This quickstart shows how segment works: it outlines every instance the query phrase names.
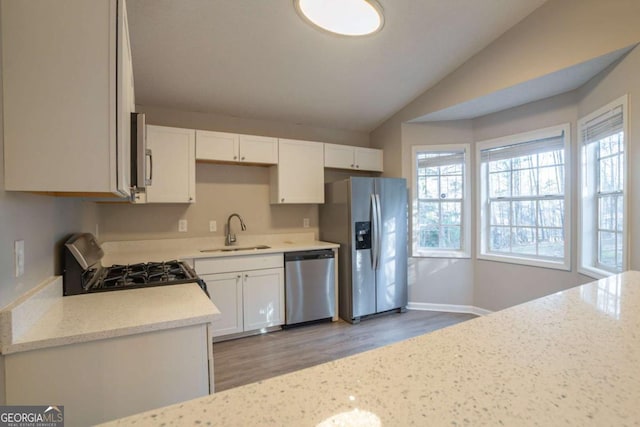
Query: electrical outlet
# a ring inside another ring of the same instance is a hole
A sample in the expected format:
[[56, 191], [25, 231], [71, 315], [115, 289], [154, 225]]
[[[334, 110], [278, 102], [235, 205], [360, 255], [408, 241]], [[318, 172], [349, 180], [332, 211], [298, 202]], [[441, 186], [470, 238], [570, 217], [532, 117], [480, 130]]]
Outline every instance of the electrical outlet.
[[15, 272], [15, 277], [21, 277], [24, 273], [24, 261], [25, 257], [24, 250], [24, 240], [16, 240], [14, 243], [14, 250]]
[[212, 232], [216, 232], [217, 230], [217, 222], [214, 220], [210, 220], [209, 223], [209, 231]]
[[178, 231], [181, 232], [187, 232], [188, 228], [188, 223], [186, 219], [182, 219], [178, 221]]
[[309, 228], [309, 218], [303, 218], [303, 228]]

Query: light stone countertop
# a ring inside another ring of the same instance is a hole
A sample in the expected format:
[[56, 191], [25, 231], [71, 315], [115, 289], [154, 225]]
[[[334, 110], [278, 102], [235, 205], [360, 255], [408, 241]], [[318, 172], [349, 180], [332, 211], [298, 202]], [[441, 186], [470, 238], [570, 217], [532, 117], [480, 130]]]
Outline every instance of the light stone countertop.
[[[2, 353], [7, 354], [43, 348], [91, 341], [211, 322], [221, 313], [196, 283], [187, 284], [163, 286], [61, 297], [63, 291], [59, 288], [59, 297], [48, 303], [48, 309], [18, 336], [2, 344]], [[56, 285], [61, 286], [61, 281]]]
[[373, 426], [496, 425], [516, 426], [531, 425], [574, 425], [579, 426], [640, 425], [640, 272], [629, 272], [568, 290], [418, 337], [346, 358], [190, 401], [114, 421], [107, 425], [250, 425], [273, 426], [363, 425]]
[[[106, 266], [116, 264], [129, 264], [154, 261], [186, 260], [206, 258], [254, 255], [323, 249], [335, 249], [341, 245], [334, 243], [319, 241], [314, 238], [314, 233], [290, 233], [292, 234], [252, 235], [237, 234], [238, 242], [232, 246], [225, 246], [223, 237], [204, 237], [177, 239], [169, 239], [103, 242], [101, 246], [105, 253], [102, 264]], [[228, 251], [222, 251], [219, 249], [244, 248], [258, 245], [268, 245], [269, 249]], [[202, 252], [202, 250], [215, 250], [213, 251]]]

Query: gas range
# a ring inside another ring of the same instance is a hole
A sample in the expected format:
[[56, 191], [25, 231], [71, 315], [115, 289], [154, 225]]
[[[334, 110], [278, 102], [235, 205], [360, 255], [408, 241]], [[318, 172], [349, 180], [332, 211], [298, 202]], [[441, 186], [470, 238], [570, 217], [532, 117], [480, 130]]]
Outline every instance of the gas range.
[[192, 268], [184, 262], [176, 260], [122, 265], [102, 266], [101, 262], [104, 252], [97, 242], [94, 236], [88, 233], [73, 235], [64, 246], [64, 260], [65, 264], [63, 286], [65, 296], [89, 293], [157, 286], [196, 283], [207, 293], [206, 284], [200, 279]]

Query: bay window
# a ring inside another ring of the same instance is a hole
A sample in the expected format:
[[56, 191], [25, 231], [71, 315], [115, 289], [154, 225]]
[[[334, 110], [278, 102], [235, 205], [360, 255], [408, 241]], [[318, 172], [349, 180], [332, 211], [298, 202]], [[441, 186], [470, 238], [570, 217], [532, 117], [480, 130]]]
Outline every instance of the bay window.
[[569, 176], [567, 172], [570, 125], [566, 124], [549, 128], [477, 143], [477, 156], [479, 176], [478, 227], [480, 234], [478, 244], [478, 258], [506, 262], [568, 270], [570, 269], [569, 245], [570, 217]]
[[579, 253], [579, 271], [595, 278], [599, 278], [626, 270], [627, 247], [626, 228], [626, 143], [625, 139], [627, 100], [625, 96], [579, 120], [580, 172], [580, 226]]
[[447, 145], [413, 146], [413, 211], [412, 256], [470, 258], [470, 240], [469, 219], [470, 189], [468, 173], [469, 167], [469, 145], [465, 144]]

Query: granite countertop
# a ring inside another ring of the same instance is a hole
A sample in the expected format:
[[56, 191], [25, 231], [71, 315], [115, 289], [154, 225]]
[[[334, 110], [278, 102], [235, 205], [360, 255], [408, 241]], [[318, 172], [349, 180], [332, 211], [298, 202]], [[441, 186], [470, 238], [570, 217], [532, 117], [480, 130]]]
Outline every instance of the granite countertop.
[[[176, 259], [183, 260], [189, 260], [201, 258], [210, 258], [253, 255], [322, 249], [332, 249], [337, 248], [341, 245], [334, 243], [319, 241], [314, 238], [314, 233], [296, 233], [292, 234], [260, 235], [237, 235], [238, 242], [232, 246], [225, 246], [223, 237], [172, 239], [105, 242], [101, 244], [105, 254], [102, 265], [127, 264], [155, 261], [164, 261]], [[222, 251], [222, 249], [237, 248], [248, 248], [259, 245], [268, 245], [267, 249], [254, 249], [231, 251]]]
[[108, 425], [265, 425], [282, 426], [351, 425], [389, 426], [396, 425], [593, 425], [638, 425], [640, 421], [640, 272], [628, 272], [552, 295], [431, 333], [364, 353], [194, 400], [114, 421]]
[[[43, 348], [84, 342], [211, 322], [221, 313], [196, 283], [154, 287], [62, 297], [61, 280], [50, 283], [49, 287], [58, 287], [56, 297], [50, 298], [46, 301], [46, 310], [36, 319], [28, 320], [29, 325], [14, 325], [7, 327], [14, 332], [3, 333], [2, 354], [7, 354]], [[14, 311], [13, 322], [27, 323], [23, 315], [18, 316], [19, 306]], [[6, 323], [11, 323], [8, 311]], [[40, 292], [52, 292], [45, 289]]]

